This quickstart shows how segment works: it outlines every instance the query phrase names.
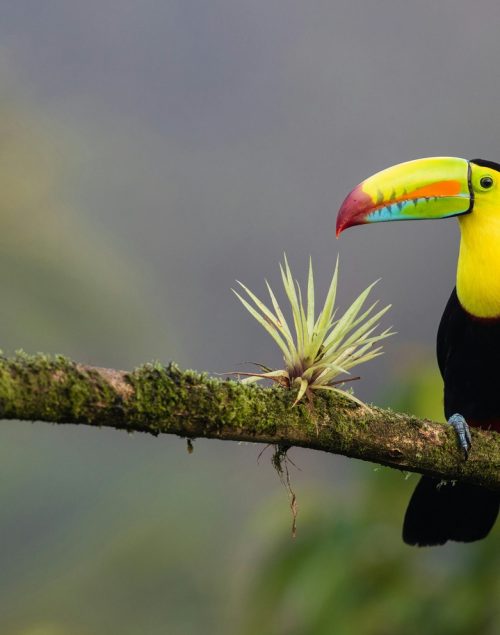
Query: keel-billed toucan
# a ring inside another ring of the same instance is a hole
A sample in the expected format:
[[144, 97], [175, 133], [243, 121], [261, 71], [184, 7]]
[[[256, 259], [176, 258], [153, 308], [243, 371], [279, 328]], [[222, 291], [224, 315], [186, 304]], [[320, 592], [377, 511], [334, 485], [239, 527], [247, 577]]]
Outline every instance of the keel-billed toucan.
[[[395, 220], [434, 219], [457, 216], [461, 232], [456, 284], [447, 303], [438, 331], [437, 342], [438, 363], [444, 382], [444, 405], [446, 418], [455, 428], [466, 459], [470, 444], [468, 425], [500, 431], [500, 164], [478, 159], [469, 161], [452, 157], [433, 157], [406, 162], [381, 171], [362, 182], [344, 200], [337, 217], [337, 236], [349, 226]], [[424, 475], [416, 487], [407, 510], [403, 527], [403, 541], [413, 545], [438, 545], [450, 540], [469, 542], [486, 537], [495, 522], [500, 507], [500, 493], [461, 483], [445, 484]]]

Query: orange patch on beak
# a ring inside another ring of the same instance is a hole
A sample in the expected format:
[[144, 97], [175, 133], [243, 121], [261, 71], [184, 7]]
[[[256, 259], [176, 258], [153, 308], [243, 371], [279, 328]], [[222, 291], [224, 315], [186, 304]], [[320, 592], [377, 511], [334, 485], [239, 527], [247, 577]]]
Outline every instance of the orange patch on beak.
[[460, 182], [456, 180], [447, 180], [429, 184], [419, 188], [411, 192], [401, 196], [393, 201], [396, 202], [420, 198], [443, 197], [455, 196], [460, 194], [462, 186]]

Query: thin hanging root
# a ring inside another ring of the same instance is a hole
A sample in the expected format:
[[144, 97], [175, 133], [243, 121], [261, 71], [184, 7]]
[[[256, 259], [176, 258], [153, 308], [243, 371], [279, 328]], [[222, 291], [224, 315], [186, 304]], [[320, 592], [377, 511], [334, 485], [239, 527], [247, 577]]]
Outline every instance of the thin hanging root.
[[257, 463], [259, 463], [262, 456], [266, 450], [270, 447], [271, 447], [271, 444], [266, 444], [263, 449], [259, 452], [257, 459]]
[[287, 454], [289, 446], [275, 445], [275, 450], [271, 460], [274, 468], [278, 474], [281, 482], [286, 489], [288, 494], [292, 516], [292, 522], [291, 535], [294, 540], [296, 537], [296, 533], [298, 509], [297, 499], [296, 495], [291, 486], [291, 481], [288, 466], [289, 461], [294, 466], [296, 465], [288, 458]]

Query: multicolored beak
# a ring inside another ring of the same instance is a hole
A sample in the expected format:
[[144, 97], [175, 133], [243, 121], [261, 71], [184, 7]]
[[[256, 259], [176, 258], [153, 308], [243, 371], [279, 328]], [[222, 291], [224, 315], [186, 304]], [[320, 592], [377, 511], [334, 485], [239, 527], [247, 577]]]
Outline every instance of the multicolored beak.
[[337, 237], [348, 227], [362, 224], [400, 220], [436, 219], [460, 215], [472, 211], [474, 201], [470, 179], [471, 169], [468, 160], [451, 157], [430, 157], [406, 162], [386, 169], [368, 178], [355, 188], [345, 199], [338, 213], [336, 228]]

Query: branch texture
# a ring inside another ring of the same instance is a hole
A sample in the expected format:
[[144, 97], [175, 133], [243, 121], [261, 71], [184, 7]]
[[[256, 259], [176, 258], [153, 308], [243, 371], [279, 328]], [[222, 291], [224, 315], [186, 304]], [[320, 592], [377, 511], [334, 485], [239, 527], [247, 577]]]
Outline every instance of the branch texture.
[[181, 371], [174, 365], [147, 364], [131, 372], [84, 366], [62, 357], [32, 356], [22, 354], [11, 358], [0, 357], [0, 419], [8, 419], [107, 426], [132, 431], [172, 434], [193, 439], [199, 437], [304, 447], [374, 462], [402, 470], [417, 472], [448, 480], [457, 479], [500, 491], [500, 434], [473, 429], [473, 446], [468, 460], [464, 461], [458, 448], [453, 430], [448, 426], [385, 409], [362, 407], [336, 394], [316, 395], [312, 407], [304, 402], [292, 408], [296, 392], [277, 387], [265, 388], [212, 378], [194, 371]]

